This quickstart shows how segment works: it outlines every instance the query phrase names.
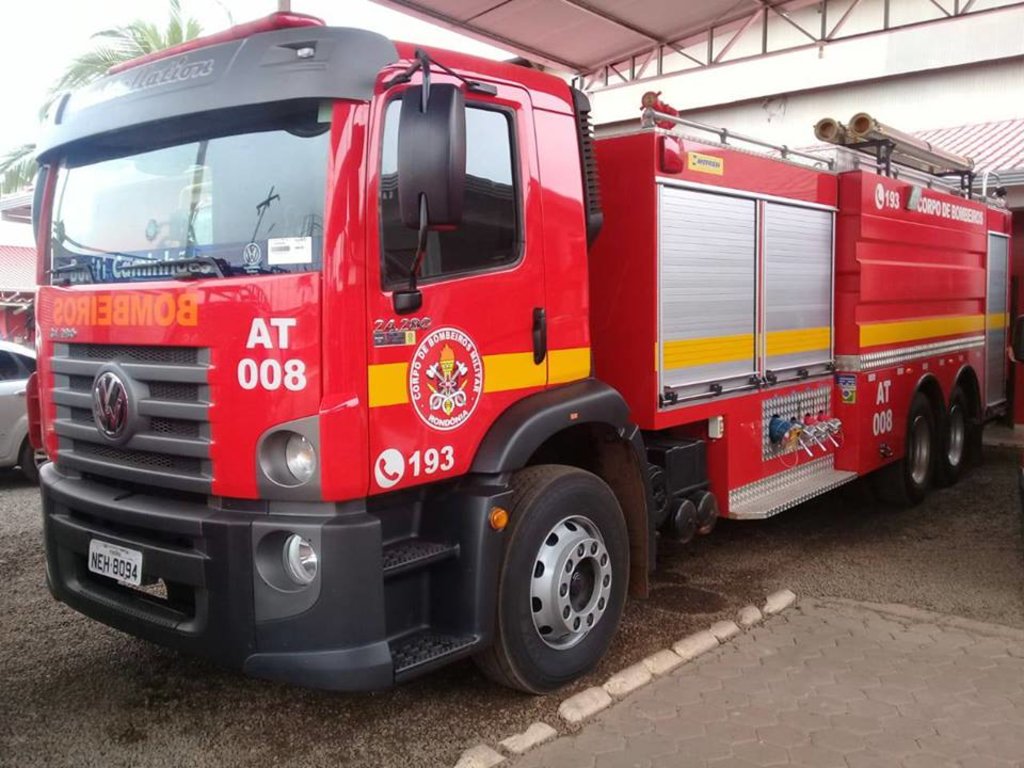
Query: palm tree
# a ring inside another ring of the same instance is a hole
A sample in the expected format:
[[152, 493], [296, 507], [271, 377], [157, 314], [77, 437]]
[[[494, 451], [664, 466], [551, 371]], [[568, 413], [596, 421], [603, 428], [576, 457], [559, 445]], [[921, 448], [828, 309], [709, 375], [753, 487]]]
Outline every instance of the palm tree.
[[[181, 0], [169, 0], [169, 17], [164, 30], [149, 21], [136, 20], [127, 25], [104, 30], [94, 34], [95, 47], [73, 59], [61, 76], [50, 88], [40, 111], [40, 119], [44, 117], [52, 104], [61, 93], [83, 87], [102, 77], [110, 67], [128, 60], [182, 43], [200, 36], [202, 32], [200, 24], [195, 19], [182, 15]], [[0, 157], [0, 193], [8, 193], [24, 188], [31, 183], [35, 175], [34, 144], [23, 144]]]

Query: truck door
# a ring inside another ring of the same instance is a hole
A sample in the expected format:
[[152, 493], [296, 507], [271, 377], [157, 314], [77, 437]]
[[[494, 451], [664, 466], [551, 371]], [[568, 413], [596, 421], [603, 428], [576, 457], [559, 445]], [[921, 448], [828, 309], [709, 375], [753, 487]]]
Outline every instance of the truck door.
[[533, 339], [543, 342], [545, 297], [540, 205], [530, 103], [525, 90], [499, 84], [496, 96], [466, 94], [466, 182], [463, 221], [455, 230], [430, 233], [418, 280], [423, 297], [421, 310], [405, 316], [394, 313], [392, 290], [407, 287], [418, 233], [402, 225], [397, 196], [397, 144], [401, 89], [395, 88], [375, 104], [369, 179], [367, 283], [371, 337], [368, 341], [369, 471], [370, 494], [460, 475], [468, 470], [480, 440], [496, 418], [512, 403], [547, 386], [547, 360]]

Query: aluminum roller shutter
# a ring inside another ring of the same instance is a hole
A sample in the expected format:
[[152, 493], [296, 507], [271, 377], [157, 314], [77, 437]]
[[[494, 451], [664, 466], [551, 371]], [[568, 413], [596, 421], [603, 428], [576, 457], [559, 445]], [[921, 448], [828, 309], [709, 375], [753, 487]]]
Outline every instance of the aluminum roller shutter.
[[830, 211], [766, 202], [764, 208], [764, 239], [762, 247], [765, 264], [765, 292], [764, 339], [765, 369], [781, 379], [794, 378], [800, 370], [812, 374], [825, 372], [832, 356], [832, 323], [833, 215]]
[[1006, 400], [1005, 382], [1007, 362], [1005, 349], [1007, 340], [1008, 247], [1009, 239], [1005, 236], [990, 232], [988, 243], [987, 288], [985, 334], [986, 358], [985, 389], [987, 406], [998, 405]]
[[747, 387], [756, 371], [755, 314], [756, 292], [756, 204], [753, 200], [659, 185], [659, 292], [660, 298], [659, 367], [663, 392], [684, 399]]

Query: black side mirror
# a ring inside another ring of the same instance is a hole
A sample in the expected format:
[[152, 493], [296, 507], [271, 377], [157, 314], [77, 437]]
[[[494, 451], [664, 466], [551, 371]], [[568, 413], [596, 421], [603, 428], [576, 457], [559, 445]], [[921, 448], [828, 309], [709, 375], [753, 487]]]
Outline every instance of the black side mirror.
[[1015, 318], [1011, 333], [1011, 352], [1015, 362], [1024, 363], [1024, 314]]
[[407, 314], [417, 310], [422, 304], [422, 297], [416, 286], [417, 275], [426, 249], [427, 235], [430, 230], [451, 228], [461, 223], [465, 185], [466, 146], [465, 139], [465, 104], [462, 92], [458, 86], [447, 84], [430, 85], [426, 71], [423, 85], [410, 87], [403, 93], [398, 138], [398, 199], [401, 218], [405, 225], [418, 230], [416, 254], [410, 268], [408, 290], [393, 292], [393, 303], [396, 314]]
[[411, 86], [403, 93], [398, 136], [398, 198], [402, 221], [408, 227], [417, 229], [422, 226], [421, 209], [426, 201], [426, 224], [429, 229], [455, 226], [461, 223], [465, 183], [466, 149], [466, 118], [464, 97], [460, 87], [452, 84]]

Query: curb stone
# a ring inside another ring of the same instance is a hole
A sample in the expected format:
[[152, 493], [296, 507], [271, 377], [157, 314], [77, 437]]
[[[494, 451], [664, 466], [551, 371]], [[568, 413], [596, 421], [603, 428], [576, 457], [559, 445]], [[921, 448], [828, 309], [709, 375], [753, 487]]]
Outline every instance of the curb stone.
[[742, 629], [747, 629], [758, 624], [762, 621], [763, 617], [760, 610], [752, 604], [744, 607], [738, 612], [736, 622]]
[[791, 590], [785, 589], [773, 593], [768, 596], [762, 610], [765, 616], [775, 615], [792, 606], [796, 601], [796, 595]]
[[649, 683], [653, 679], [651, 671], [641, 662], [633, 665], [611, 676], [602, 686], [604, 690], [614, 698], [621, 698]]
[[612, 699], [608, 692], [599, 687], [591, 687], [565, 700], [559, 705], [558, 714], [562, 719], [571, 724], [578, 723], [605, 709], [612, 704]]
[[491, 768], [505, 762], [505, 758], [490, 747], [484, 744], [480, 744], [464, 751], [455, 765], [455, 768]]
[[716, 638], [720, 643], [724, 643], [740, 633], [740, 628], [734, 621], [720, 621], [712, 625], [709, 630]]
[[673, 645], [673, 651], [685, 661], [691, 660], [702, 654], [719, 646], [719, 639], [707, 629], [696, 633], [684, 638]]
[[532, 723], [523, 733], [512, 735], [500, 742], [499, 746], [508, 753], [514, 755], [519, 755], [556, 737], [558, 733], [556, 729], [544, 722], [540, 721]]
[[669, 649], [663, 649], [643, 659], [641, 663], [655, 676], [660, 676], [666, 674], [681, 665], [684, 661], [678, 655]]

